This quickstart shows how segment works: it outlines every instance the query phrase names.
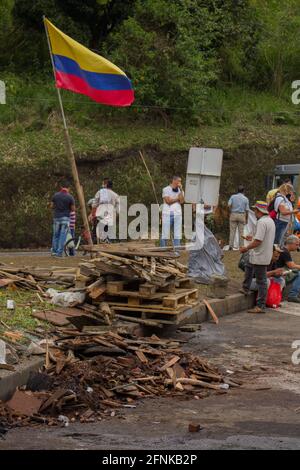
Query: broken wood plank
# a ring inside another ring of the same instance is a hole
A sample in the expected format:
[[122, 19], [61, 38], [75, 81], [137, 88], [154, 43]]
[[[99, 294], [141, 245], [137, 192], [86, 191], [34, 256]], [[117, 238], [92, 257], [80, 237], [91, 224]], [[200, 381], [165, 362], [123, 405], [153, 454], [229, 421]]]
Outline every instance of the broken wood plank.
[[203, 298], [203, 302], [206, 306], [211, 316], [216, 324], [220, 323], [219, 322], [219, 320], [217, 316], [209, 303], [204, 299]]
[[147, 364], [149, 362], [147, 358], [142, 351], [138, 350], [135, 350], [135, 353], [136, 355], [142, 363]]
[[160, 372], [161, 371], [167, 370], [166, 369], [171, 367], [177, 362], [181, 359], [180, 358], [179, 356], [173, 356], [164, 366], [160, 368]]
[[150, 326], [162, 328], [162, 323], [158, 320], [147, 320], [139, 318], [132, 317], [123, 315], [120, 315], [116, 314], [115, 317], [120, 320], [127, 322], [131, 322], [144, 325], [146, 326]]
[[216, 390], [220, 390], [220, 386], [198, 380], [187, 378], [180, 378], [176, 380], [176, 383], [180, 383], [184, 385], [184, 384], [191, 385], [200, 386], [204, 388], [207, 388]]

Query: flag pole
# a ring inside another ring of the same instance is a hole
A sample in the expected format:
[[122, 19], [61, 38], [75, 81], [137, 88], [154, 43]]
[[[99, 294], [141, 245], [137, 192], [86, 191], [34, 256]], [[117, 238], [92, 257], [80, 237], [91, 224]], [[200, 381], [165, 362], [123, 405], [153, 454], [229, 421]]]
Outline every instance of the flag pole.
[[[63, 123], [66, 146], [67, 152], [71, 167], [72, 174], [79, 202], [84, 228], [87, 234], [88, 238], [88, 244], [93, 245], [86, 209], [84, 194], [82, 187], [80, 183], [78, 171], [74, 154], [69, 133], [64, 110], [60, 89], [56, 87], [58, 98], [59, 105]], [[55, 69], [48, 30], [45, 21], [45, 16], [43, 16], [43, 21], [45, 29], [49, 51], [51, 60], [54, 77], [55, 80]]]

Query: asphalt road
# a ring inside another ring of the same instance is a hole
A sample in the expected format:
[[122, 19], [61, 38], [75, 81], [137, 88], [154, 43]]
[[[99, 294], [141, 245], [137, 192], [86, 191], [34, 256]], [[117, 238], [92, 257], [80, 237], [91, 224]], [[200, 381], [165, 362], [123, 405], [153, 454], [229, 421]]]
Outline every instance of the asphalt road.
[[[289, 304], [283, 306], [282, 311], [271, 311], [264, 315], [257, 316], [242, 312], [221, 318], [219, 326], [205, 322], [200, 332], [183, 335], [188, 341], [186, 349], [209, 358], [212, 362], [235, 372], [245, 383], [239, 388], [231, 388], [227, 394], [211, 396], [200, 400], [175, 398], [151, 399], [140, 401], [135, 409], [125, 409], [120, 414], [92, 424], [73, 424], [64, 428], [56, 427], [22, 428], [9, 431], [5, 440], [0, 441], [0, 449], [147, 449], [161, 450], [166, 449], [300, 449], [300, 365], [292, 364], [292, 354], [297, 352], [292, 347], [293, 342], [300, 339], [300, 307]], [[202, 424], [203, 429], [197, 433], [188, 433], [188, 423]]]

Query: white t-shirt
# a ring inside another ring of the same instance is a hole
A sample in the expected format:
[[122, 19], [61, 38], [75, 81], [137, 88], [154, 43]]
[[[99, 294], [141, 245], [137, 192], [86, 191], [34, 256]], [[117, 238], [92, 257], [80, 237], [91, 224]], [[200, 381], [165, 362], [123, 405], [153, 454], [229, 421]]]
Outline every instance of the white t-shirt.
[[[164, 202], [162, 210], [162, 213], [165, 215], [169, 214], [180, 215], [182, 214], [181, 204], [179, 202], [175, 202], [170, 205]], [[181, 191], [178, 187], [178, 192], [175, 192], [171, 186], [172, 185], [170, 185], [164, 188], [163, 187], [162, 198], [169, 197], [173, 199], [177, 199]]]
[[256, 231], [253, 239], [260, 240], [262, 243], [257, 247], [251, 250], [250, 251], [249, 259], [251, 264], [261, 265], [268, 266], [271, 262], [273, 254], [273, 247], [275, 236], [275, 225], [273, 220], [267, 215], [260, 218], [257, 223], [256, 227]]
[[284, 196], [281, 194], [279, 194], [276, 198], [274, 204], [274, 208], [277, 213], [277, 217], [280, 221], [289, 222], [290, 222], [291, 218], [291, 215], [283, 215], [279, 213], [279, 206], [282, 204], [284, 204], [286, 209], [290, 211], [294, 210], [293, 209], [292, 203]]
[[97, 208], [95, 216], [100, 219], [102, 223], [109, 225], [114, 225], [114, 220], [119, 209], [119, 196], [115, 192], [110, 189], [102, 188], [98, 192], [95, 196], [95, 205]]

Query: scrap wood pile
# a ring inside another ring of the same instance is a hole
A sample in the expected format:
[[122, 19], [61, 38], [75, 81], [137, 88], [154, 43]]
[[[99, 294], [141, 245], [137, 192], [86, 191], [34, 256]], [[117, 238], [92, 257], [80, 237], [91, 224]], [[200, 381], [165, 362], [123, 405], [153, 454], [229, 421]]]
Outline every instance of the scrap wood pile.
[[198, 305], [198, 289], [193, 287], [191, 280], [187, 276], [187, 267], [178, 261], [178, 254], [155, 247], [141, 250], [133, 250], [117, 247], [111, 247], [97, 252], [97, 257], [89, 262], [80, 264], [81, 277], [85, 285], [88, 296], [95, 305], [105, 302], [113, 314], [121, 318], [139, 323], [151, 325], [158, 325], [174, 323], [178, 323], [184, 318], [187, 311]]
[[[114, 244], [97, 246], [92, 248], [96, 258], [80, 263], [78, 268], [67, 268], [55, 266], [50, 268], [23, 268], [0, 265], [0, 287], [15, 286], [29, 290], [36, 290], [41, 301], [51, 298], [51, 302], [59, 307], [45, 313], [43, 308], [41, 312], [33, 312], [34, 316], [59, 326], [63, 326], [69, 323], [72, 317], [81, 317], [81, 328], [85, 325], [112, 324], [113, 318], [153, 326], [162, 326], [168, 324], [177, 324], [190, 315], [192, 310], [198, 306], [198, 290], [187, 276], [187, 267], [178, 261], [179, 255], [172, 250], [159, 248], [154, 246]], [[56, 287], [60, 292], [48, 288]], [[63, 311], [61, 307], [70, 308]]]
[[207, 396], [212, 393], [226, 393], [229, 386], [239, 386], [240, 382], [227, 377], [220, 373], [216, 367], [212, 367], [207, 360], [181, 350], [181, 340], [161, 339], [156, 336], [139, 338], [130, 334], [123, 329], [114, 332], [110, 331], [101, 335], [97, 334], [84, 335], [78, 332], [72, 334], [69, 330], [59, 329], [50, 342], [46, 359], [47, 367], [42, 373], [35, 373], [30, 377], [26, 390], [18, 390], [9, 402], [0, 404], [0, 422], [4, 425], [25, 425], [35, 423], [54, 425], [60, 422], [65, 425], [70, 421], [92, 422], [108, 415], [113, 416], [121, 408], [134, 407], [137, 400], [152, 397], [193, 396], [199, 399]]
[[63, 288], [69, 288], [74, 286], [76, 278], [76, 268], [69, 268], [54, 266], [49, 268], [27, 267], [20, 267], [5, 265], [0, 263], [0, 287], [15, 286], [27, 290], [35, 290], [43, 294], [50, 287], [54, 285]]

